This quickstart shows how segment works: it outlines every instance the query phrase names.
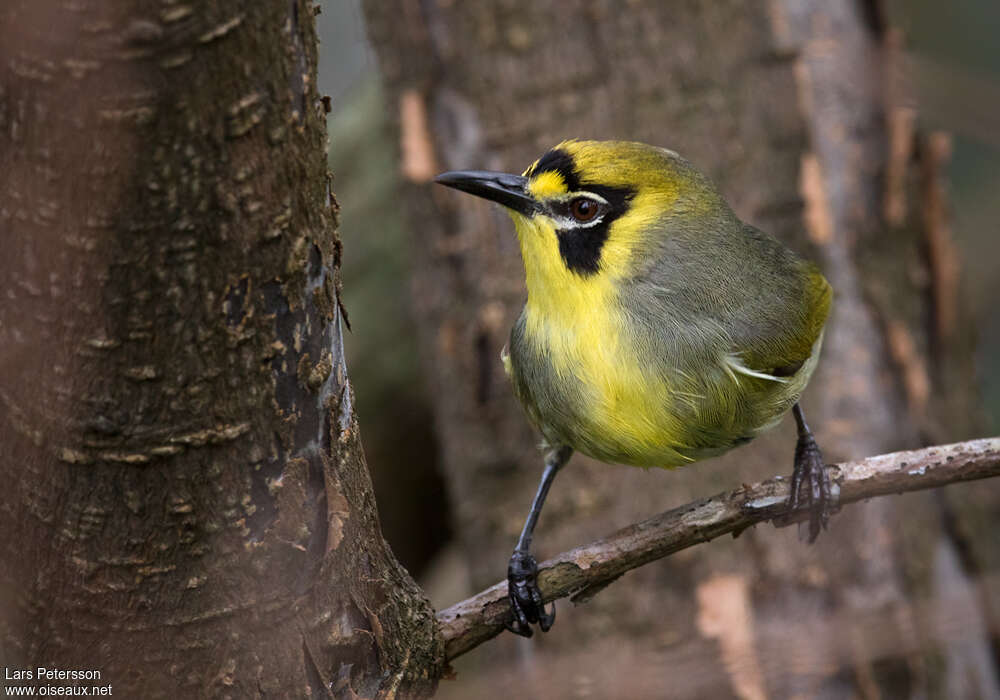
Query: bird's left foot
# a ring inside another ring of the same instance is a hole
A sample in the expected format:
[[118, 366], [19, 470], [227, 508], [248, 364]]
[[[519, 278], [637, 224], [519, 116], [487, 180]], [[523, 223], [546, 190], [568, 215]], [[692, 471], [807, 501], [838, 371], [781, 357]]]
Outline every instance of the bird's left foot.
[[508, 567], [508, 594], [513, 615], [512, 620], [504, 623], [507, 629], [520, 636], [531, 637], [533, 633], [531, 623], [538, 623], [543, 632], [547, 632], [555, 621], [555, 604], [552, 605], [551, 612], [546, 612], [537, 581], [538, 564], [529, 551], [514, 550]]
[[[800, 535], [809, 543], [814, 542], [822, 529], [827, 529], [829, 517], [836, 509], [832, 492], [830, 479], [823, 461], [821, 452], [811, 432], [807, 428], [800, 432], [796, 446], [794, 470], [792, 475], [789, 508], [794, 511], [805, 505], [810, 509], [810, 519], [800, 527]], [[803, 485], [806, 491], [806, 497], [802, 495]]]

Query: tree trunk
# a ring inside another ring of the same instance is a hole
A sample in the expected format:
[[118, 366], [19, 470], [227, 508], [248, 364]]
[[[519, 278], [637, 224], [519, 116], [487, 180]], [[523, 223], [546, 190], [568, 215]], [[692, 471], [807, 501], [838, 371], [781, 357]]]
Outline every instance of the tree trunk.
[[60, 4], [13, 0], [0, 9], [0, 217], [5, 251], [0, 262], [0, 470], [5, 489], [0, 502], [0, 656], [6, 669], [91, 669], [121, 697], [368, 697], [429, 692], [440, 672], [443, 650], [429, 605], [381, 538], [343, 359], [338, 284], [340, 246], [326, 161], [323, 105], [315, 89], [316, 41], [312, 4], [301, 0], [158, 5], [131, 1]]
[[[967, 318], [962, 318], [946, 224], [941, 137], [920, 134], [889, 79], [896, 45], [874, 3], [839, 1], [622, 3], [508, 0], [498, 3], [367, 3], [368, 23], [392, 99], [397, 100], [408, 210], [414, 243], [413, 282], [425, 364], [439, 390], [435, 407], [458, 533], [476, 586], [500, 579], [542, 469], [536, 439], [506, 384], [497, 356], [523, 303], [523, 272], [512, 227], [498, 207], [429, 186], [432, 173], [452, 169], [522, 170], [546, 149], [567, 137], [636, 139], [676, 149], [713, 177], [739, 215], [821, 263], [837, 294], [820, 367], [803, 402], [828, 462], [974, 433]], [[955, 496], [917, 495], [874, 502], [838, 516], [814, 548], [797, 543], [794, 530], [762, 529], [686, 552], [632, 574], [579, 611], [562, 607], [553, 632], [526, 642], [506, 634], [479, 657], [480, 676], [460, 675], [454, 697], [502, 696], [513, 691], [548, 698], [587, 692], [600, 697], [692, 697], [864, 697], [943, 696], [956, 686], [985, 697], [998, 691], [986, 623], [977, 623], [962, 644], [951, 644], [934, 614], [981, 620], [989, 612], [970, 577], [988, 558], [990, 524], [996, 520], [995, 486], [977, 501], [975, 526], [947, 506]], [[593, 539], [649, 514], [782, 470], [791, 470], [795, 428], [787, 421], [779, 430], [723, 458], [667, 474], [611, 467], [576, 456], [556, 481], [535, 536], [540, 558]], [[961, 486], [949, 492], [966, 498], [978, 487]], [[967, 527], [947, 526], [955, 516]]]

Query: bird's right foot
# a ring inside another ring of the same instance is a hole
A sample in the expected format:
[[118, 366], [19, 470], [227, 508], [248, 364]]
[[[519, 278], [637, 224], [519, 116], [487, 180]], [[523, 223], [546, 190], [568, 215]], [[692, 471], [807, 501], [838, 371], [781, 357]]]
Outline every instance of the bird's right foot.
[[[810, 544], [814, 542], [822, 529], [826, 529], [830, 515], [836, 508], [832, 495], [831, 483], [819, 448], [811, 432], [807, 429], [800, 433], [795, 452], [795, 463], [792, 477], [789, 504], [790, 510], [794, 511], [805, 505], [809, 508], [810, 514], [809, 520], [800, 527], [800, 536]], [[803, 487], [805, 487], [806, 497], [802, 498]]]
[[520, 636], [529, 637], [533, 635], [532, 624], [537, 623], [543, 632], [547, 632], [555, 621], [555, 605], [554, 601], [550, 612], [546, 611], [537, 582], [538, 567], [535, 559], [528, 551], [514, 550], [508, 568], [508, 595], [511, 605], [512, 619], [504, 624], [507, 629]]

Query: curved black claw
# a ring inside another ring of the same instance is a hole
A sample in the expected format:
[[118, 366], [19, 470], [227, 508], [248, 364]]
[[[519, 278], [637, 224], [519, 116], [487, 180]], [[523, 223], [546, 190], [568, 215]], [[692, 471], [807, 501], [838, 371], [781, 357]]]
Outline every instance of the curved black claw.
[[[810, 517], [807, 531], [800, 527], [800, 534], [809, 543], [813, 543], [822, 529], [827, 529], [829, 517], [836, 509], [831, 492], [831, 483], [818, 446], [811, 433], [807, 432], [799, 436], [795, 453], [795, 463], [791, 483], [789, 506], [791, 510], [796, 510], [805, 505], [810, 508]], [[807, 498], [803, 499], [801, 492], [804, 481], [807, 487]]]
[[538, 569], [536, 560], [529, 552], [514, 550], [508, 568], [508, 594], [512, 611], [512, 619], [505, 623], [506, 628], [516, 634], [526, 637], [531, 637], [533, 633], [531, 623], [537, 623], [543, 632], [548, 632], [555, 620], [555, 604], [552, 605], [551, 612], [546, 611], [536, 579]]

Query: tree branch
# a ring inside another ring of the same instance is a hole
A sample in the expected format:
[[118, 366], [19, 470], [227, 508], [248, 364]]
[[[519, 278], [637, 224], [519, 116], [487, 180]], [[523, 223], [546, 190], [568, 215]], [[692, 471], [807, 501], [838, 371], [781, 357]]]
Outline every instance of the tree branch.
[[[586, 600], [629, 570], [694, 545], [731, 533], [735, 536], [748, 527], [770, 519], [781, 527], [805, 518], [806, 513], [789, 514], [786, 507], [790, 481], [780, 476], [681, 506], [625, 528], [608, 537], [559, 555], [541, 564], [538, 581], [545, 602], [569, 596], [576, 602]], [[877, 456], [829, 466], [834, 491], [842, 505], [879, 496], [938, 487], [957, 482], [1000, 476], [1000, 437], [996, 437]], [[502, 632], [504, 618], [510, 613], [505, 580], [437, 614], [446, 646], [446, 654], [449, 661]]]

